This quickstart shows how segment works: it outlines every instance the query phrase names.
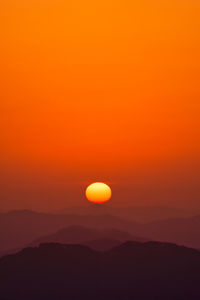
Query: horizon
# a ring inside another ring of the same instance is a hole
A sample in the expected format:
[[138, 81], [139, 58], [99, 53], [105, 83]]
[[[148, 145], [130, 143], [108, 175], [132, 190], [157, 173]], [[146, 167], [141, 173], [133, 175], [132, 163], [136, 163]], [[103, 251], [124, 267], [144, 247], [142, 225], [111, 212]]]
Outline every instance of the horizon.
[[[159, 209], [169, 209], [181, 211], [187, 211], [189, 210], [187, 208], [183, 207], [174, 206], [160, 205], [148, 205], [150, 206], [144, 205], [128, 205], [130, 206], [122, 205], [115, 205], [108, 203], [99, 204], [97, 203], [85, 203], [85, 205], [72, 205], [58, 208], [50, 210], [42, 210], [31, 208], [25, 207], [8, 209], [6, 210], [0, 210], [0, 212], [20, 211], [26, 211], [41, 212], [45, 212], [49, 213], [53, 211], [53, 212], [65, 210], [69, 209], [84, 208], [82, 209], [89, 208], [94, 208], [102, 210], [105, 208], [122, 208], [129, 209], [127, 208], [140, 209], [150, 209], [154, 208]], [[192, 212], [198, 211], [198, 209], [196, 208], [191, 208], [189, 211]]]

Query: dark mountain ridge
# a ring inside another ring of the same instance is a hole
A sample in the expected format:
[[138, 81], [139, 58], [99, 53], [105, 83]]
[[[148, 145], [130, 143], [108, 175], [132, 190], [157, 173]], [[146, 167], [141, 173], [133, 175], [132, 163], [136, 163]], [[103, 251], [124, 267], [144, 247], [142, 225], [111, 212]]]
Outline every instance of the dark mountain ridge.
[[172, 300], [183, 299], [199, 300], [200, 294], [200, 288], [199, 284], [200, 276], [200, 251], [167, 243], [149, 242], [142, 243], [136, 242], [127, 242], [106, 252], [97, 252], [85, 246], [77, 245], [47, 244], [42, 244], [38, 247], [29, 247], [16, 254], [6, 256], [0, 259], [0, 281], [1, 279], [0, 291], [1, 299], [78, 299], [136, 299], [140, 300], [147, 299], [168, 299]]

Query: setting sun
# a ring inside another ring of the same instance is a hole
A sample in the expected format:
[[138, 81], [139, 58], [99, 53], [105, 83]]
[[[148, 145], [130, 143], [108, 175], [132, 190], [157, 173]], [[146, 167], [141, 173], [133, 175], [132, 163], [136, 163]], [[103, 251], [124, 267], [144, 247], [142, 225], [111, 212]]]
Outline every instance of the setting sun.
[[109, 200], [110, 200], [112, 192], [111, 193], [111, 188], [106, 184], [101, 182], [97, 182], [88, 186], [86, 190], [86, 196], [89, 201], [95, 203], [103, 203], [108, 201]]

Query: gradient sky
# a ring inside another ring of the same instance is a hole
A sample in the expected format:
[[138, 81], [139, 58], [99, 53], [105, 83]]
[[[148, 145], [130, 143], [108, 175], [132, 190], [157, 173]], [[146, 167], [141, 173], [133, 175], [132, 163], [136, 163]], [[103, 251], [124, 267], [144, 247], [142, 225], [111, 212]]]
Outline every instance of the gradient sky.
[[85, 186], [94, 181], [104, 181], [110, 184], [113, 190], [112, 205], [168, 205], [191, 208], [200, 208], [200, 37], [200, 2], [196, 0], [116, 0], [87, 1], [77, 0], [72, 1], [56, 0], [0, 0], [0, 25], [1, 37], [0, 58], [1, 70], [0, 74], [1, 88], [0, 126], [1, 130], [0, 183], [1, 196], [0, 209], [22, 208], [43, 209], [47, 210], [72, 205], [85, 205], [84, 192]]

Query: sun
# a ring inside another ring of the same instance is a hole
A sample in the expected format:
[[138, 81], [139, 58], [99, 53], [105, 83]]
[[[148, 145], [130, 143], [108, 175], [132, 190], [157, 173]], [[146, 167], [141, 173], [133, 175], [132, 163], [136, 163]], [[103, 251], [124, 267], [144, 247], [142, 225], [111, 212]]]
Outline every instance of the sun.
[[112, 193], [111, 189], [107, 184], [100, 182], [96, 182], [91, 184], [86, 188], [86, 198], [91, 202], [100, 204], [106, 202], [110, 200]]

